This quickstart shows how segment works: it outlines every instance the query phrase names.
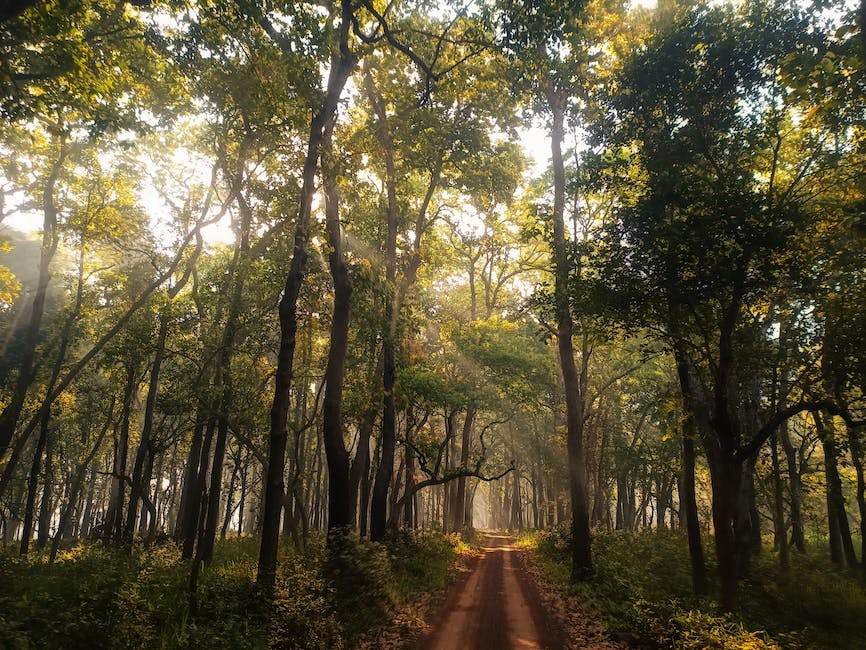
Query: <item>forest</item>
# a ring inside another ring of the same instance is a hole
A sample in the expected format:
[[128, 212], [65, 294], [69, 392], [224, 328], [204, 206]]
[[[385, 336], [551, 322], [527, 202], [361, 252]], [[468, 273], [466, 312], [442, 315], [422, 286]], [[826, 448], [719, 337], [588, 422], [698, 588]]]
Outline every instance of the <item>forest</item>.
[[[866, 2], [803, 0], [8, 0], [0, 12], [0, 648], [620, 648], [864, 648], [866, 636]], [[435, 615], [477, 579], [492, 583], [494, 565], [519, 580], [503, 591], [525, 594], [539, 641], [519, 646], [517, 621], [488, 620], [504, 637], [485, 637], [483, 608], [468, 618], [475, 645]]]

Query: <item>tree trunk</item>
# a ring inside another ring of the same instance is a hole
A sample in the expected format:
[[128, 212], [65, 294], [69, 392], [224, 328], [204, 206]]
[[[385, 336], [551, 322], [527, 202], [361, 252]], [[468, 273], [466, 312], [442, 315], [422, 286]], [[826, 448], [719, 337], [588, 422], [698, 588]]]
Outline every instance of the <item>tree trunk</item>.
[[[53, 451], [52, 437], [47, 434], [45, 444], [45, 453], [43, 487], [40, 505], [38, 523], [36, 548], [41, 551], [46, 546], [50, 533], [50, 528], [53, 515], [52, 499], [53, 495], [53, 484], [54, 484], [52, 455]], [[50, 410], [45, 415], [45, 428], [47, 432], [50, 418]]]
[[184, 469], [184, 476], [174, 535], [176, 541], [183, 542], [194, 534], [195, 523], [190, 521], [194, 509], [193, 505], [193, 494], [197, 479], [197, 475], [206, 421], [206, 412], [203, 408], [199, 408], [194, 425], [190, 447]]
[[840, 568], [848, 567], [853, 568], [857, 566], [858, 562], [851, 537], [840, 476], [838, 472], [835, 436], [832, 418], [826, 421], [816, 411], [813, 415], [818, 433], [822, 443], [825, 459], [825, 472], [827, 495], [827, 504], [831, 557], [834, 564]]
[[521, 474], [516, 468], [513, 474], [513, 479], [511, 501], [509, 529], [517, 531], [522, 529], [520, 512], [521, 510], [521, 497], [520, 482]]
[[[592, 573], [591, 545], [585, 457], [583, 438], [585, 404], [582, 390], [582, 378], [575, 363], [572, 336], [575, 331], [569, 303], [569, 279], [571, 272], [565, 229], [564, 214], [566, 181], [561, 145], [564, 135], [564, 122], [565, 100], [561, 91], [550, 90], [548, 102], [552, 115], [551, 139], [554, 176], [553, 235], [556, 310], [559, 359], [565, 392], [567, 420], [567, 444], [571, 499], [572, 527], [572, 581], [585, 580]], [[586, 364], [582, 365], [582, 372], [586, 373]]]
[[860, 518], [861, 554], [861, 572], [860, 576], [862, 581], [866, 582], [866, 478], [864, 478], [864, 469], [863, 448], [861, 439], [857, 430], [851, 427], [847, 427], [847, 432], [852, 462], [855, 468], [856, 474], [856, 496]]
[[773, 496], [774, 546], [779, 550], [780, 563], [783, 570], [788, 571], [790, 565], [787, 529], [785, 519], [783, 485], [779, 463], [778, 444], [778, 435], [774, 432], [771, 439], [771, 454], [773, 485]]
[[112, 470], [112, 481], [108, 512], [106, 516], [106, 542], [110, 539], [116, 542], [121, 541], [123, 526], [123, 508], [126, 483], [126, 468], [128, 452], [130, 422], [137, 385], [135, 364], [129, 362], [126, 369], [126, 381], [120, 419], [119, 433]]
[[243, 462], [240, 474], [240, 491], [238, 507], [238, 524], [237, 537], [241, 538], [244, 532], [246, 500], [248, 487], [249, 457], [247, 453], [245, 462]]
[[[89, 478], [87, 482], [88, 486], [83, 513], [81, 517], [81, 521], [79, 535], [82, 539], [86, 539], [92, 536], [94, 513], [94, 500], [99, 469], [101, 464], [99, 458], [97, 457], [91, 468]], [[111, 425], [107, 425], [106, 432], [107, 428]]]
[[[406, 474], [405, 472], [405, 479], [404, 494], [409, 495], [414, 493], [415, 477], [415, 458], [411, 446], [407, 443], [404, 447]], [[404, 524], [407, 529], [413, 529], [417, 527], [417, 515], [414, 497], [406, 500], [404, 507]], [[410, 433], [407, 430], [407, 439]]]
[[756, 492], [754, 482], [754, 472], [757, 459], [754, 455], [741, 464], [738, 498], [738, 504], [736, 508], [735, 531], [737, 537], [738, 557], [738, 573], [741, 578], [749, 575], [751, 570], [751, 557], [759, 553], [761, 548], [760, 525], [756, 502]]
[[720, 593], [719, 604], [722, 611], [732, 611], [736, 608], [739, 574], [737, 540], [735, 530], [737, 496], [740, 488], [739, 483], [740, 466], [736, 461], [721, 454], [713, 458], [714, 454], [707, 452], [711, 471], [713, 516], [715, 543], [720, 580]]
[[42, 420], [28, 480], [24, 515], [19, 553], [25, 556], [29, 551], [29, 545], [32, 537], [35, 514], [35, 502], [38, 489], [38, 483], [43, 455], [45, 451], [48, 436], [49, 420], [46, 415]]
[[802, 491], [797, 453], [790, 439], [787, 422], [783, 422], [780, 428], [780, 440], [786, 456], [789, 484], [789, 493], [791, 512], [791, 544], [801, 553], [805, 553], [805, 529], [802, 512]]
[[[228, 426], [228, 419], [226, 411], [230, 397], [224, 397], [217, 420], [217, 434], [215, 444], [210, 476], [210, 484], [206, 506], [207, 510], [204, 523], [204, 529], [199, 541], [202, 546], [201, 553], [201, 562], [208, 563], [212, 558], [218, 520], [221, 511], [220, 506], [223, 477], [225, 452], [227, 442]], [[225, 395], [230, 395], [230, 388], [224, 387]]]
[[274, 398], [270, 414], [268, 465], [266, 472], [261, 544], [258, 564], [257, 583], [271, 594], [274, 589], [279, 541], [280, 511], [283, 502], [285, 457], [287, 442], [286, 426], [289, 403], [289, 392], [293, 377], [293, 364], [298, 323], [297, 304], [306, 269], [308, 243], [310, 236], [311, 206], [315, 190], [315, 181], [325, 128], [334, 120], [341, 93], [355, 65], [355, 58], [348, 49], [348, 36], [353, 16], [351, 0], [341, 0], [341, 17], [339, 31], [339, 53], [332, 57], [326, 92], [321, 106], [311, 120], [307, 151], [303, 168], [301, 189], [292, 258], [282, 298], [279, 305], [280, 343], [275, 374]]
[[[476, 412], [475, 408], [470, 405], [467, 410], [462, 430], [461, 445], [460, 468], [464, 471], [468, 470], [469, 462], [469, 457], [471, 449], [471, 434]], [[461, 476], [457, 479], [456, 510], [454, 520], [457, 529], [464, 527], [468, 527], [467, 522], [468, 515], [467, 500], [467, 492], [466, 488], [468, 480], [466, 476]]]
[[396, 314], [394, 308], [396, 285], [397, 206], [394, 149], [384, 105], [375, 87], [369, 70], [365, 70], [364, 81], [367, 94], [377, 120], [376, 134], [383, 151], [385, 167], [385, 187], [387, 200], [386, 219], [387, 231], [384, 253], [386, 272], [386, 290], [383, 320], [382, 377], [383, 395], [381, 432], [378, 451], [379, 461], [373, 482], [370, 507], [370, 539], [378, 542], [384, 538], [387, 519], [387, 492], [392, 478], [396, 437], [396, 419], [394, 398]]
[[530, 502], [532, 510], [532, 527], [537, 530], [541, 528], [540, 518], [539, 497], [539, 484], [538, 475], [534, 462], [531, 471], [531, 481], [532, 493]]
[[609, 503], [606, 492], [606, 480], [605, 471], [608, 440], [607, 427], [603, 427], [600, 433], [593, 494], [592, 521], [597, 525], [605, 525], [609, 518]]
[[367, 524], [367, 500], [362, 485], [365, 476], [369, 476], [370, 466], [370, 441], [375, 424], [376, 410], [369, 408], [363, 415], [358, 426], [358, 442], [355, 454], [350, 470], [350, 502], [353, 512], [351, 518], [360, 531], [366, 532]]
[[227, 492], [223, 520], [220, 533], [220, 539], [225, 541], [230, 523], [235, 510], [234, 498], [234, 494], [236, 490], [236, 482], [238, 478], [240, 461], [240, 448], [234, 459], [233, 467], [229, 483], [229, 488]]
[[135, 531], [135, 525], [138, 514], [138, 504], [143, 490], [142, 475], [147, 456], [152, 453], [152, 443], [153, 423], [161, 370], [170, 319], [166, 308], [160, 312], [159, 319], [160, 323], [157, 337], [155, 354], [150, 374], [150, 381], [146, 398], [143, 427], [134, 463], [130, 492], [130, 497], [126, 519], [125, 540], [131, 549]]
[[329, 349], [325, 375], [325, 391], [323, 403], [323, 437], [328, 469], [328, 522], [329, 540], [334, 540], [332, 533], [344, 533], [353, 526], [350, 482], [349, 478], [350, 462], [343, 436], [342, 417], [342, 400], [351, 306], [351, 286], [343, 248], [343, 237], [340, 225], [336, 162], [332, 148], [333, 120], [325, 129], [322, 159], [322, 173], [326, 205], [326, 223], [329, 239], [329, 265], [334, 285], [334, 297]]
[[[369, 520], [369, 514], [372, 486], [372, 464], [368, 453], [368, 458], [362, 469], [364, 470], [362, 474], [361, 480], [359, 500], [359, 533], [362, 538], [368, 536]], [[381, 447], [377, 446], [377, 456]]]
[[210, 451], [217, 423], [217, 417], [210, 416], [207, 421], [199, 457], [196, 461], [197, 467], [194, 473], [195, 479], [189, 493], [184, 525], [185, 526], [182, 553], [182, 559], [192, 559], [194, 554], [197, 539], [200, 529], [204, 525], [202, 507], [206, 508], [205, 487], [210, 461]]

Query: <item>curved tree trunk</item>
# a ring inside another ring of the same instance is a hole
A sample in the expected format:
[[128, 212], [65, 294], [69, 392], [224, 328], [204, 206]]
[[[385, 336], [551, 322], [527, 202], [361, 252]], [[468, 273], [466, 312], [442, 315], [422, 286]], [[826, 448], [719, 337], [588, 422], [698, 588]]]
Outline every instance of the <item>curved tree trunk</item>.
[[287, 442], [287, 420], [289, 404], [289, 392], [293, 378], [293, 364], [298, 324], [297, 319], [297, 305], [306, 270], [307, 250], [309, 240], [312, 201], [315, 190], [315, 180], [325, 127], [334, 120], [341, 93], [355, 65], [355, 58], [348, 48], [348, 37], [353, 15], [351, 0], [341, 0], [341, 17], [339, 31], [339, 52], [332, 57], [325, 96], [322, 104], [311, 121], [307, 152], [304, 164], [292, 259], [282, 298], [279, 305], [280, 343], [275, 374], [274, 397], [270, 415], [269, 449], [264, 491], [264, 505], [262, 519], [262, 538], [258, 562], [257, 581], [267, 592], [272, 592], [275, 584], [281, 508], [284, 497], [284, 474]]

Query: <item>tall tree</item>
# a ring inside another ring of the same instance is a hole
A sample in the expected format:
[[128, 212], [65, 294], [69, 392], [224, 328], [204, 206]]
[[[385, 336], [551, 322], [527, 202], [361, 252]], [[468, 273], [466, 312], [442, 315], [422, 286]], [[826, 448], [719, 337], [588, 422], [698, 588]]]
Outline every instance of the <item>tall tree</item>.
[[[284, 473], [287, 442], [287, 421], [297, 330], [297, 304], [306, 269], [307, 253], [311, 230], [311, 213], [315, 187], [315, 178], [326, 132], [336, 118], [337, 107], [345, 85], [355, 66], [356, 58], [350, 47], [350, 37], [354, 14], [353, 3], [343, 0], [340, 4], [334, 7], [330, 19], [336, 22], [332, 41], [329, 45], [331, 63], [321, 103], [315, 107], [310, 126], [302, 175], [302, 184], [295, 227], [294, 244], [290, 268], [279, 307], [279, 316], [281, 336], [275, 376], [274, 398], [270, 416], [271, 420], [267, 471], [265, 488], [262, 539], [259, 557], [258, 582], [267, 590], [273, 590], [275, 580], [281, 509], [284, 497]], [[291, 42], [279, 36], [266, 16], [262, 20], [263, 27], [277, 42], [287, 57], [292, 58], [294, 54]]]
[[557, 342], [566, 402], [566, 418], [572, 518], [572, 581], [585, 580], [593, 570], [591, 547], [589, 502], [584, 441], [584, 430], [587, 386], [587, 367], [591, 351], [584, 333], [580, 364], [575, 359], [575, 321], [569, 298], [573, 263], [566, 226], [566, 174], [562, 148], [571, 99], [574, 91], [573, 78], [580, 68], [585, 53], [581, 20], [584, 3], [517, 1], [507, 0], [501, 4], [504, 33], [503, 45], [513, 61], [517, 87], [526, 92], [532, 105], [548, 120], [553, 171], [552, 200], [548, 217], [552, 227], [551, 241]]
[[[815, 216], [808, 203], [832, 169], [832, 146], [821, 132], [791, 129], [791, 104], [779, 70], [789, 54], [823, 47], [820, 31], [804, 28], [805, 17], [782, 7], [748, 4], [736, 9], [695, 8], [658, 33], [629, 60], [604, 124], [619, 134], [607, 140], [609, 160], [621, 160], [632, 146], [641, 171], [627, 181], [640, 187], [631, 203], [623, 205], [605, 243], [605, 300], [659, 328], [659, 334], [676, 350], [685, 407], [695, 419], [711, 470], [715, 540], [722, 588], [720, 601], [724, 610], [735, 607], [737, 580], [747, 568], [749, 549], [743, 540], [750, 522], [743, 504], [750, 478], [748, 464], [780, 423], [798, 411], [817, 406], [791, 394], [795, 381], [769, 411], [754, 412], [752, 387], [766, 369], [768, 316], [773, 295], [796, 297], [805, 262], [797, 239]], [[712, 250], [705, 249], [706, 241], [716, 242]]]

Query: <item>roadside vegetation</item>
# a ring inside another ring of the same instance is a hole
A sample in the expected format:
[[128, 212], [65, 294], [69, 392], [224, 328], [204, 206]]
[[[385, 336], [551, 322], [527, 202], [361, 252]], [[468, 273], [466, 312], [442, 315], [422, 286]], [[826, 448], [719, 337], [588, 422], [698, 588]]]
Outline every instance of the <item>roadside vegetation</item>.
[[258, 540], [251, 537], [217, 543], [212, 564], [201, 574], [194, 611], [189, 596], [189, 564], [181, 558], [180, 549], [173, 543], [138, 549], [133, 555], [101, 544], [81, 545], [60, 554], [52, 565], [45, 554], [18, 555], [6, 552], [0, 558], [0, 626], [3, 630], [2, 649], [43, 648], [339, 648], [349, 647], [391, 622], [395, 611], [446, 587], [453, 564], [470, 547], [458, 537], [434, 533], [398, 533], [379, 545], [354, 537], [345, 541], [338, 558], [326, 550], [323, 537], [312, 538], [304, 550], [284, 549], [272, 604], [265, 598], [255, 584]]
[[[519, 546], [532, 552], [547, 577], [567, 595], [586, 601], [601, 612], [613, 636], [631, 646], [686, 648], [812, 648], [857, 649], [866, 647], [866, 591], [854, 576], [834, 570], [824, 548], [811, 544], [804, 554], [794, 554], [789, 570], [782, 570], [775, 552], [766, 551], [754, 559], [749, 576], [741, 584], [741, 605], [735, 612], [721, 614], [715, 596], [720, 586], [712, 580], [708, 597], [693, 594], [690, 571], [682, 558], [688, 554], [687, 538], [677, 531], [599, 532], [592, 538], [596, 556], [595, 572], [590, 581], [574, 584], [570, 580], [570, 550], [567, 530], [531, 531], [520, 536]], [[712, 569], [716, 561], [710, 548], [706, 548], [708, 565]]]

